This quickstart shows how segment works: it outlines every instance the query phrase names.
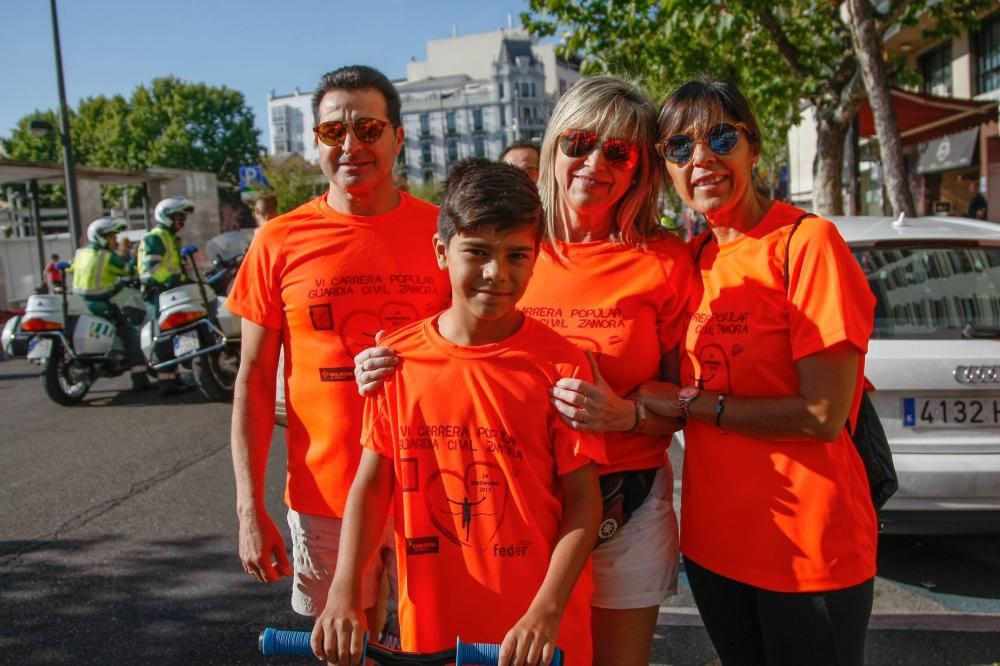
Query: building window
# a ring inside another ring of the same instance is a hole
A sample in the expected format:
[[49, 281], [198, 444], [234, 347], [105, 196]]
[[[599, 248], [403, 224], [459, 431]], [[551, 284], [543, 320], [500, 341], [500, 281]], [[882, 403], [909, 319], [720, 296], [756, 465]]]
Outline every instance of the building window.
[[506, 111], [506, 107], [502, 106], [500, 108], [500, 123], [501, 127], [507, 127]]
[[434, 171], [429, 169], [423, 171], [423, 183], [426, 185], [431, 183], [434, 179]]
[[423, 164], [428, 164], [432, 162], [432, 145], [428, 142], [426, 142], [421, 145], [421, 158]]
[[504, 98], [504, 85], [501, 81], [499, 84], [499, 98], [502, 99]]
[[535, 82], [531, 82], [530, 85], [530, 96], [532, 97], [536, 97], [536, 86]]
[[923, 78], [922, 92], [940, 96], [950, 96], [952, 84], [951, 59], [951, 42], [947, 43], [938, 48], [933, 49], [921, 55], [918, 60], [918, 66]]
[[430, 121], [429, 114], [421, 114], [419, 118], [420, 122], [420, 131], [422, 135], [430, 135]]
[[447, 147], [448, 157], [449, 161], [453, 161], [458, 160], [459, 156], [458, 146], [458, 142], [454, 139], [450, 139], [447, 143]]
[[1000, 12], [983, 21], [982, 27], [975, 33], [973, 41], [975, 53], [976, 73], [976, 94], [981, 94], [1000, 88]]
[[478, 157], [486, 157], [486, 143], [484, 137], [475, 137], [474, 141], [475, 155]]
[[474, 130], [479, 131], [484, 129], [483, 117], [483, 113], [482, 109], [474, 109], [472, 113], [473, 117], [473, 126]]
[[529, 97], [530, 89], [529, 85], [526, 81], [521, 84], [521, 97]]
[[528, 107], [523, 107], [522, 115], [522, 119], [526, 121], [530, 121], [531, 117], [531, 109]]
[[446, 114], [446, 128], [448, 133], [454, 133], [457, 131], [456, 126], [456, 115], [455, 111], [448, 111]]

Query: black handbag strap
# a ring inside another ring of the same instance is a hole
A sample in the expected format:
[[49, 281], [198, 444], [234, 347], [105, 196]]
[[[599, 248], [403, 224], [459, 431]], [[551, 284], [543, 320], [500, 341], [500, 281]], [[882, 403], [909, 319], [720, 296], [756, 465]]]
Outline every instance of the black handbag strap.
[[[789, 290], [789, 262], [791, 239], [803, 220], [810, 217], [816, 217], [813, 213], [804, 212], [801, 216], [797, 218], [793, 224], [786, 241], [786, 248], [784, 260], [784, 281], [786, 292]], [[706, 248], [714, 238], [714, 234], [708, 229], [705, 233], [705, 238], [699, 243], [694, 255], [693, 260], [694, 266], [696, 271], [700, 270], [700, 260], [703, 253]]]

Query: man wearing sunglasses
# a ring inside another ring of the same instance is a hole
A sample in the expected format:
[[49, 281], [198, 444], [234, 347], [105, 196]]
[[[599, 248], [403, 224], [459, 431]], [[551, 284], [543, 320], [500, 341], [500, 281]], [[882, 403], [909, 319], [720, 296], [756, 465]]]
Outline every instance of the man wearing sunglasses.
[[[374, 344], [377, 331], [395, 329], [444, 309], [450, 290], [446, 274], [438, 270], [431, 246], [438, 209], [393, 187], [392, 170], [404, 140], [398, 93], [383, 74], [367, 66], [348, 66], [325, 75], [313, 96], [314, 132], [321, 168], [329, 183], [328, 193], [268, 222], [254, 238], [226, 304], [243, 318], [241, 365], [236, 384], [232, 428], [232, 446], [240, 527], [240, 555], [245, 571], [263, 583], [294, 574], [292, 608], [300, 614], [314, 616], [322, 613], [336, 563], [340, 526], [348, 492], [359, 463], [363, 401], [354, 386], [354, 355]], [[289, 565], [282, 536], [263, 505], [265, 469], [273, 430], [277, 360], [283, 344], [286, 395], [288, 467], [286, 497], [295, 568]], [[377, 602], [383, 565], [395, 576], [391, 526], [384, 532], [384, 547], [370, 565], [361, 591], [363, 608], [373, 609]]]

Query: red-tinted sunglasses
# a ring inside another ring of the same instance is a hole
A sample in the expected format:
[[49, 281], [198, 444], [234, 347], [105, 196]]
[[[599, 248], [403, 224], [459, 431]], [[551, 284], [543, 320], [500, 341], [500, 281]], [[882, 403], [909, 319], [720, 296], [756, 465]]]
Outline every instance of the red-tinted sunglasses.
[[340, 121], [328, 121], [320, 123], [313, 128], [316, 137], [324, 144], [333, 147], [341, 145], [346, 138], [348, 127], [350, 125], [358, 139], [364, 143], [371, 144], [378, 140], [386, 127], [392, 125], [390, 122], [374, 118], [362, 117], [355, 120], [351, 123]]
[[594, 132], [576, 129], [567, 129], [560, 135], [559, 146], [564, 155], [571, 158], [585, 157], [591, 153], [600, 145], [604, 159], [612, 166], [622, 169], [631, 169], [635, 167], [639, 158], [639, 150], [635, 145], [622, 139], [610, 138], [600, 144], [600, 137]]

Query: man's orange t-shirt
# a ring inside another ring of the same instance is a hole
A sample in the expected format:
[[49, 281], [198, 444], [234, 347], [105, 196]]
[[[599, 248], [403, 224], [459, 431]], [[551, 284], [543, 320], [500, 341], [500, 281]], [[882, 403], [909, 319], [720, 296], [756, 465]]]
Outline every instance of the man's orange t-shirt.
[[[725, 431], [725, 416], [720, 428], [704, 420], [691, 420], [687, 425], [682, 497], [681, 548], [684, 554], [711, 571], [754, 586], [782, 592], [805, 592], [838, 589], [858, 584], [875, 575], [877, 525], [863, 464], [845, 428], [834, 442], [780, 441]], [[873, 325], [874, 299], [862, 271], [833, 224], [820, 218], [805, 218], [791, 239], [788, 291], [784, 282], [784, 258], [791, 225], [803, 212], [779, 201], [747, 235], [722, 246], [704, 234], [692, 241], [692, 249], [703, 247], [699, 263], [702, 284], [694, 284], [681, 371], [681, 383], [734, 396], [769, 397], [795, 395], [799, 388], [795, 362], [846, 340], [864, 354]], [[862, 394], [863, 362], [851, 414], [855, 414]]]
[[[618, 396], [627, 396], [646, 381], [661, 379], [661, 356], [679, 345], [682, 336], [687, 293], [693, 270], [689, 251], [678, 238], [668, 235], [643, 249], [608, 241], [558, 244], [566, 259], [558, 258], [549, 247], [542, 248], [527, 290], [519, 304], [521, 310], [546, 324], [583, 349], [594, 353], [602, 376]], [[620, 432], [605, 434], [609, 464], [601, 468], [601, 473], [658, 468], [666, 463], [670, 437]]]
[[[500, 343], [470, 347], [451, 344], [438, 333], [436, 316], [396, 332], [384, 341], [399, 353], [401, 364], [376, 398], [366, 401], [363, 445], [393, 460], [395, 475], [394, 509], [399, 580], [399, 613], [403, 649], [434, 652], [454, 645], [456, 635], [474, 642], [499, 642], [527, 610], [546, 574], [559, 531], [563, 510], [559, 477], [605, 455], [601, 436], [573, 431], [558, 416], [548, 399], [548, 390], [561, 376], [592, 377], [584, 353], [547, 327], [527, 317], [518, 332]], [[592, 663], [589, 612], [592, 583], [588, 567], [578, 581], [560, 624], [557, 644], [566, 651], [568, 665]]]
[[371, 216], [349, 216], [330, 209], [324, 195], [268, 222], [255, 237], [237, 275], [227, 306], [234, 313], [267, 328], [284, 330], [288, 465], [286, 503], [297, 512], [340, 518], [361, 456], [360, 440], [363, 400], [358, 394], [353, 373], [353, 356], [374, 344], [374, 335], [380, 330], [391, 331], [435, 313], [447, 304], [450, 292], [447, 275], [437, 267], [431, 240], [436, 228], [437, 207], [400, 192], [400, 205], [386, 214]]

